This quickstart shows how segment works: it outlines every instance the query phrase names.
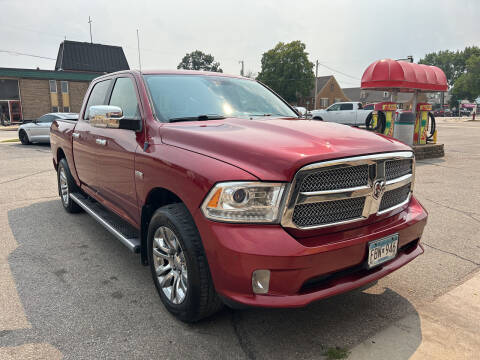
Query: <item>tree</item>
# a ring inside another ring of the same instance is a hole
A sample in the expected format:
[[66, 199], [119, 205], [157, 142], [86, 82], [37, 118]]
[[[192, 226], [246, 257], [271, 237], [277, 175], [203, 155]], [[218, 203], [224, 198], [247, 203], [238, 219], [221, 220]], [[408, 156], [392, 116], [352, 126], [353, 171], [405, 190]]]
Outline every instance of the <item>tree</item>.
[[466, 62], [466, 72], [460, 75], [454, 84], [452, 91], [452, 101], [450, 102], [456, 103], [460, 100], [465, 99], [472, 101], [480, 95], [480, 55], [471, 55]]
[[453, 86], [455, 82], [466, 70], [466, 61], [473, 55], [480, 56], [480, 48], [476, 46], [467, 47], [462, 51], [453, 51], [447, 50], [426, 54], [424, 58], [419, 61], [420, 64], [432, 65], [441, 68], [444, 72], [446, 76], [448, 85]]
[[309, 96], [314, 86], [314, 82], [315, 78], [313, 70], [314, 64], [308, 60], [308, 54], [305, 50], [305, 45], [300, 41], [295, 41], [288, 43], [279, 42], [273, 49], [269, 50], [263, 54], [261, 62], [262, 67], [257, 79], [271, 88], [283, 97], [287, 102], [294, 102], [303, 97]]
[[214, 61], [214, 57], [212, 55], [203, 53], [202, 51], [197, 50], [186, 54], [182, 59], [182, 60], [177, 67], [177, 69], [196, 70], [200, 70], [218, 72], [222, 73], [223, 72], [220, 67], [220, 63]]

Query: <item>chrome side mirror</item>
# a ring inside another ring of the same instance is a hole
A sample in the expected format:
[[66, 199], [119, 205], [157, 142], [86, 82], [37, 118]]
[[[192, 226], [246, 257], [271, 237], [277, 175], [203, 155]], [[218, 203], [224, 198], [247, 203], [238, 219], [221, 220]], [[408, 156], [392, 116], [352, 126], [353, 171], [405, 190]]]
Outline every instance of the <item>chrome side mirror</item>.
[[89, 121], [92, 126], [102, 128], [124, 129], [137, 131], [141, 130], [141, 126], [142, 122], [140, 119], [125, 119], [121, 108], [117, 106], [103, 105], [99, 105], [95, 106], [91, 106], [89, 109]]

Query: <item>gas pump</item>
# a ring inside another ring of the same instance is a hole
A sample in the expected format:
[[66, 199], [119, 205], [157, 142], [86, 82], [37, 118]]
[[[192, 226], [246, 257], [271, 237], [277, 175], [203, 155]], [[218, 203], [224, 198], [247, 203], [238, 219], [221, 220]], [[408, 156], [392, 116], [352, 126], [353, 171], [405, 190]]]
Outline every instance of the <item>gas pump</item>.
[[[429, 113], [432, 109], [432, 105], [427, 103], [418, 103], [416, 107], [416, 116], [414, 132], [414, 145], [423, 144], [427, 144], [427, 127], [428, 123]], [[436, 137], [434, 134], [434, 140]]]
[[394, 125], [397, 107], [397, 104], [393, 102], [382, 102], [374, 105], [374, 111], [372, 116], [373, 118], [373, 124], [375, 129], [378, 123], [381, 119], [383, 112], [383, 119], [382, 119], [385, 123], [383, 134], [389, 136], [393, 136], [394, 132]]

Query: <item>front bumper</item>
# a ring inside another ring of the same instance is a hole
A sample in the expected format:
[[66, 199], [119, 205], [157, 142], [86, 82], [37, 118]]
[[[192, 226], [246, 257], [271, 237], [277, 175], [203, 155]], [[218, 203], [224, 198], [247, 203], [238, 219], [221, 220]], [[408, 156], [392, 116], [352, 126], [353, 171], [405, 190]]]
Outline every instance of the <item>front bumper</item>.
[[[202, 238], [216, 291], [228, 301], [251, 306], [272, 307], [302, 307], [314, 301], [357, 288], [383, 277], [406, 264], [422, 253], [423, 249], [419, 242], [427, 220], [427, 213], [416, 199], [412, 196], [409, 206], [401, 212], [387, 219], [361, 227], [323, 235], [300, 242], [294, 238], [279, 225], [262, 225], [228, 224], [209, 221], [198, 211], [194, 216]], [[399, 251], [397, 257], [375, 268], [368, 270], [364, 267], [366, 261], [368, 241], [399, 233]], [[265, 295], [255, 295], [252, 291], [251, 279], [253, 271], [260, 269], [269, 269], [271, 273], [269, 292]]]

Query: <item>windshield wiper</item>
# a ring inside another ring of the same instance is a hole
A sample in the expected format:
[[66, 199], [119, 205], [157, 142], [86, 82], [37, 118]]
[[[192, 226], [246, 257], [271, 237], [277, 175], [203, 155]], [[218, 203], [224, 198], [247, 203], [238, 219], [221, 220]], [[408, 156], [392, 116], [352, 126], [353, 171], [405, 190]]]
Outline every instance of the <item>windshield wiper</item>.
[[266, 113], [262, 114], [249, 114], [248, 116], [252, 117], [256, 116], [254, 117], [265, 117], [272, 116], [272, 114], [270, 113]]
[[214, 120], [225, 119], [225, 117], [221, 115], [213, 114], [201, 114], [203, 115], [184, 117], [170, 118], [169, 121], [170, 122], [193, 121], [197, 121]]

